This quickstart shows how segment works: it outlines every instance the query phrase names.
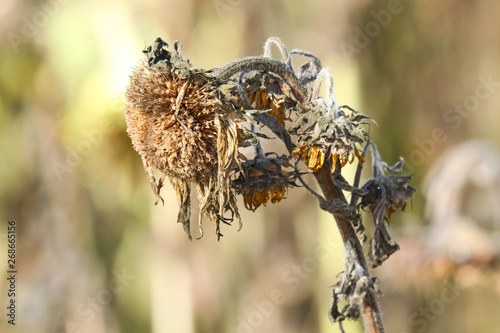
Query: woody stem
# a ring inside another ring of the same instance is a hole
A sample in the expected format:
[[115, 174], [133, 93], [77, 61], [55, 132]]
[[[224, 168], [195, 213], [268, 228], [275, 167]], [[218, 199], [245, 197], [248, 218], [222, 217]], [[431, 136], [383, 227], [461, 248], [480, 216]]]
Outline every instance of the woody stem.
[[[356, 261], [363, 269], [363, 274], [369, 278], [369, 272], [367, 263], [362, 246], [351, 223], [340, 216], [334, 215], [336, 222], [346, 249], [348, 245], [352, 247], [355, 254]], [[373, 292], [368, 292], [360, 304], [362, 315], [367, 333], [381, 333], [385, 332], [380, 309], [376, 296]], [[341, 190], [333, 183], [329, 167], [325, 165], [314, 174], [314, 175], [327, 201], [341, 200], [346, 203], [347, 202]]]

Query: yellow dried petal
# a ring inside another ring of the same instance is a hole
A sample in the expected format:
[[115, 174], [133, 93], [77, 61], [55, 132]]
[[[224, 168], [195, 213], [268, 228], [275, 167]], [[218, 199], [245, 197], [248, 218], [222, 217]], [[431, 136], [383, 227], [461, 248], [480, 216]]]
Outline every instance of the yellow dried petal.
[[268, 107], [267, 98], [268, 100], [268, 95], [267, 91], [263, 89], [261, 92], [261, 100], [260, 109], [267, 109]]
[[315, 171], [318, 171], [324, 164], [325, 158], [325, 154], [321, 151], [320, 150], [319, 162], [317, 167]]
[[336, 154], [332, 154], [332, 164], [331, 173], [334, 173], [336, 168], [337, 163], [339, 156], [339, 155], [335, 153]]
[[348, 156], [343, 155], [339, 158], [341, 158], [341, 167], [343, 167], [347, 164], [348, 160]]
[[250, 168], [250, 176], [254, 177], [258, 177], [263, 175], [263, 172], [260, 171], [252, 168], [251, 170]]
[[364, 157], [360, 154], [358, 149], [355, 149], [354, 152], [355, 156], [357, 157], [360, 164], [362, 166], [365, 161]]
[[310, 155], [309, 159], [308, 168], [311, 170], [315, 170], [317, 163], [318, 156], [319, 152], [319, 148], [317, 147], [312, 147], [310, 150]]

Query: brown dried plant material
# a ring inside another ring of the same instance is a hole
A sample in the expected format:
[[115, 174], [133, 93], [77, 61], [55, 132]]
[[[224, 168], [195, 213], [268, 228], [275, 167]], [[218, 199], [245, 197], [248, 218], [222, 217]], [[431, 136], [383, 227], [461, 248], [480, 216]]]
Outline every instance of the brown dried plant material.
[[[176, 42], [172, 53], [163, 48], [168, 44], [157, 38], [154, 45], [145, 50], [147, 60], [141, 62], [131, 75], [126, 95], [125, 117], [127, 124], [127, 130], [134, 147], [141, 156], [148, 179], [157, 198], [156, 203], [161, 200], [160, 191], [165, 175], [169, 178], [176, 191], [180, 207], [178, 222], [182, 223], [190, 238], [190, 184], [195, 183], [200, 204], [200, 230], [202, 234], [201, 223], [203, 215], [215, 223], [219, 238], [219, 221], [230, 222], [235, 215], [240, 221], [234, 197], [230, 187], [230, 171], [237, 163], [238, 146], [237, 125], [231, 118], [232, 106], [225, 102], [214, 78], [202, 71], [192, 69], [190, 64], [180, 56], [180, 45]], [[153, 173], [154, 168], [163, 174], [157, 183]], [[227, 210], [232, 214], [230, 219], [223, 218]]]
[[128, 132], [136, 149], [142, 157], [154, 167], [170, 176], [188, 180], [201, 179], [215, 172], [217, 167], [217, 158], [216, 145], [217, 141], [216, 114], [223, 107], [215, 91], [210, 87], [202, 76], [194, 77], [189, 80], [180, 78], [162, 69], [150, 68], [143, 63], [132, 74], [127, 92], [126, 118], [128, 127]]
[[[250, 106], [257, 110], [269, 110], [268, 115], [275, 117], [282, 126], [285, 126], [285, 121], [291, 121], [286, 111], [291, 112], [290, 109], [296, 106], [297, 103], [290, 97], [291, 93], [288, 92], [289, 89], [280, 77], [272, 73], [267, 73], [264, 71], [254, 71], [247, 74], [241, 82], [242, 88], [248, 98]], [[244, 110], [246, 108], [245, 104], [241, 101], [239, 102]]]
[[362, 209], [366, 208], [371, 212], [375, 228], [374, 234], [370, 244], [370, 250], [369, 255], [372, 261], [372, 266], [376, 267], [380, 265], [394, 253], [399, 250], [399, 246], [391, 237], [387, 229], [392, 213], [398, 209], [405, 210], [407, 200], [412, 198], [416, 189], [409, 185], [412, 176], [393, 174], [401, 171], [405, 160], [401, 158], [401, 160], [392, 167], [382, 160], [375, 143], [370, 142], [370, 146], [372, 150], [373, 177], [364, 184], [362, 190], [365, 192], [358, 207]]
[[310, 171], [316, 172], [322, 167], [326, 159], [331, 158], [332, 174], [337, 166], [344, 167], [348, 162], [352, 163], [357, 157], [361, 165], [364, 161], [356, 144], [362, 145], [366, 143], [368, 139], [368, 135], [365, 129], [362, 125], [366, 125], [371, 118], [358, 111], [353, 110], [347, 107], [340, 107], [350, 109], [350, 113], [346, 114], [341, 110], [329, 111], [321, 104], [319, 104], [310, 111], [301, 115], [297, 122], [290, 127], [290, 133], [299, 136], [299, 145], [292, 153], [293, 158], [301, 158]]
[[233, 181], [233, 185], [236, 189], [237, 193], [243, 195], [245, 208], [254, 211], [262, 205], [266, 206], [267, 202], [276, 203], [284, 199], [289, 187], [296, 187], [295, 180], [299, 175], [295, 170], [289, 171], [284, 170], [285, 167], [292, 168], [286, 156], [277, 157], [273, 157], [257, 155], [254, 159], [244, 162], [238, 177]]
[[[210, 71], [193, 69], [189, 62], [181, 57], [180, 43], [174, 42], [172, 53], [167, 50], [168, 45], [159, 38], [144, 51], [146, 58], [132, 73], [126, 96], [125, 116], [129, 133], [134, 147], [141, 156], [147, 176], [158, 202], [165, 177], [168, 177], [176, 192], [180, 208], [178, 219], [190, 238], [191, 184], [195, 184], [196, 194], [200, 203], [200, 232], [203, 236], [201, 221], [204, 216], [215, 224], [217, 237], [221, 237], [220, 222], [229, 223], [236, 217], [241, 225], [235, 198], [236, 194], [242, 195], [245, 207], [253, 211], [269, 202], [276, 203], [284, 199], [290, 187], [296, 186], [296, 180], [318, 199], [320, 207], [333, 215], [343, 239], [347, 255], [344, 275], [334, 289], [330, 314], [333, 322], [363, 317], [368, 332], [384, 332], [383, 323], [377, 299], [376, 279], [371, 277], [362, 244], [366, 239], [360, 210], [365, 207], [372, 213], [375, 229], [369, 252], [374, 267], [379, 265], [400, 247], [389, 236], [387, 222], [393, 212], [404, 208], [416, 189], [409, 185], [410, 177], [396, 174], [401, 171], [403, 161], [391, 167], [382, 160], [374, 143], [370, 141], [367, 128], [372, 119], [366, 115], [347, 106], [338, 106], [335, 97], [333, 78], [328, 68], [322, 68], [320, 60], [310, 53], [299, 50], [286, 51], [284, 44], [277, 38], [270, 38], [265, 45], [264, 56], [240, 58]], [[261, 140], [270, 138], [261, 131], [265, 126], [282, 141], [289, 154], [281, 156], [264, 150]], [[360, 187], [362, 166], [368, 146], [372, 147], [373, 177]], [[303, 161], [320, 186], [323, 196], [315, 191], [304, 181], [298, 168], [299, 161]], [[359, 164], [352, 185], [341, 175], [342, 167], [357, 160]], [[291, 62], [292, 55], [306, 56], [311, 59], [296, 72]], [[270, 57], [270, 45], [277, 45], [284, 59], [280, 61]], [[237, 151], [241, 147], [254, 147], [254, 157], [250, 158]], [[327, 83], [326, 96], [320, 96], [322, 81]], [[351, 203], [347, 202], [342, 190], [352, 192]], [[160, 180], [156, 180], [153, 170], [161, 172]], [[296, 158], [295, 168], [290, 165], [289, 158]], [[296, 121], [290, 124], [292, 114]]]

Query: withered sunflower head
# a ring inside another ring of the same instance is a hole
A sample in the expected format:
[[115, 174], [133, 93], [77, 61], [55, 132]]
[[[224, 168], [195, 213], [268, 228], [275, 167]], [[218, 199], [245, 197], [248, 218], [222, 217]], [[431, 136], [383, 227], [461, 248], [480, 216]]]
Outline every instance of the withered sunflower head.
[[245, 95], [248, 100], [246, 104], [241, 98], [233, 89], [232, 94], [236, 96], [243, 110], [249, 106], [257, 110], [271, 110], [267, 113], [276, 118], [283, 127], [286, 120], [291, 120], [286, 112], [298, 104], [292, 98], [287, 86], [280, 77], [270, 72], [258, 71], [253, 71], [241, 77], [241, 86]]
[[[360, 163], [364, 163], [364, 159], [361, 155], [357, 144], [362, 145], [367, 141], [368, 135], [365, 129], [362, 125], [368, 124], [369, 117], [358, 111], [353, 110], [345, 106], [340, 108], [334, 112], [328, 110], [323, 104], [319, 103], [311, 110], [301, 115], [295, 124], [290, 127], [290, 133], [299, 136], [299, 144], [292, 154], [293, 158], [301, 158], [310, 170], [314, 172], [318, 171], [324, 164], [327, 159], [332, 159], [332, 166], [331, 173], [335, 171], [336, 165], [345, 166], [348, 162], [352, 163], [357, 156]], [[349, 109], [350, 113], [346, 114], [342, 109]]]
[[269, 202], [276, 203], [284, 199], [289, 187], [296, 186], [295, 181], [298, 175], [295, 170], [289, 171], [283, 169], [291, 166], [286, 156], [276, 157], [271, 157], [267, 156], [262, 156], [258, 155], [253, 159], [242, 163], [242, 168], [237, 178], [233, 181], [233, 185], [236, 189], [237, 193], [243, 195], [245, 208], [254, 211], [260, 206], [265, 205]]
[[[223, 216], [227, 210], [238, 217], [236, 205], [230, 189], [230, 171], [237, 163], [237, 126], [231, 117], [232, 108], [230, 104], [224, 101], [216, 80], [202, 70], [193, 70], [189, 61], [182, 58], [180, 43], [174, 43], [173, 53], [167, 50], [168, 45], [159, 38], [144, 51], [146, 57], [132, 73], [126, 94], [125, 116], [128, 133], [135, 148], [141, 156], [148, 179], [157, 198], [157, 202], [161, 199], [160, 190], [165, 176], [169, 177], [176, 190], [181, 209], [179, 219], [190, 237], [189, 227], [190, 183], [197, 185], [201, 207], [200, 222], [203, 215], [213, 221], [218, 226], [219, 220], [226, 221]], [[163, 175], [157, 184], [152, 170], [158, 169]]]

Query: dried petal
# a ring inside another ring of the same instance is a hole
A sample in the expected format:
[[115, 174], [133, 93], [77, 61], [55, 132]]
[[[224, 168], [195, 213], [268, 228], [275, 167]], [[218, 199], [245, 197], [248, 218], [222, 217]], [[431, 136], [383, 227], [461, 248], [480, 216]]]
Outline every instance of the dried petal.
[[298, 175], [295, 171], [285, 171], [281, 169], [290, 165], [287, 156], [276, 157], [262, 156], [258, 155], [253, 159], [242, 163], [241, 171], [238, 176], [233, 182], [233, 187], [236, 188], [237, 193], [242, 194], [244, 199], [245, 208], [254, 211], [259, 207], [270, 201], [276, 203], [284, 199], [287, 192], [288, 187], [293, 186], [297, 186], [294, 182]]

